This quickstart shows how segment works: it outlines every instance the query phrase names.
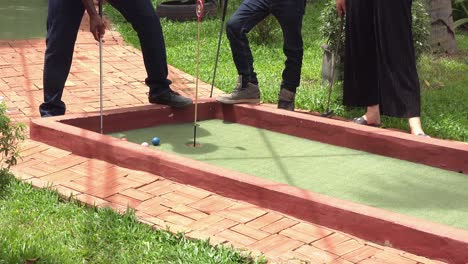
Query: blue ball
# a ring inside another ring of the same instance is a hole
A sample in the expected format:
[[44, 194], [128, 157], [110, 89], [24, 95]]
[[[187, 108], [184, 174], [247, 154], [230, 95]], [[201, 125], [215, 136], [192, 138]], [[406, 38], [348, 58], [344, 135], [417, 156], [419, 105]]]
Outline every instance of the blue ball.
[[154, 137], [152, 140], [152, 144], [155, 146], [159, 145], [160, 143], [160, 138], [158, 137]]

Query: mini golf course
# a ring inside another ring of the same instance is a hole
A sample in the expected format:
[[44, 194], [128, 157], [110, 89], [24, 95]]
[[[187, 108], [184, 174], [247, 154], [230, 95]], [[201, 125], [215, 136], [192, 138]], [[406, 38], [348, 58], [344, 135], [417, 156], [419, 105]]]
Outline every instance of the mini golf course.
[[[468, 257], [468, 175], [468, 144], [464, 143], [412, 136], [406, 133], [361, 125], [263, 106], [240, 105], [230, 106], [222, 105], [211, 100], [202, 100], [198, 107], [199, 121], [197, 147], [193, 148], [193, 107], [178, 109], [152, 105], [106, 111], [104, 115], [104, 134], [100, 134], [100, 113], [80, 114], [32, 120], [30, 127], [30, 138], [86, 157], [100, 159], [123, 167], [153, 173], [174, 181], [195, 186], [228, 197], [275, 210], [314, 223], [352, 234], [358, 237], [434, 259], [444, 260], [453, 263], [464, 263]], [[160, 146], [151, 146], [153, 137], [160, 137]], [[146, 141], [150, 146], [141, 146]]]

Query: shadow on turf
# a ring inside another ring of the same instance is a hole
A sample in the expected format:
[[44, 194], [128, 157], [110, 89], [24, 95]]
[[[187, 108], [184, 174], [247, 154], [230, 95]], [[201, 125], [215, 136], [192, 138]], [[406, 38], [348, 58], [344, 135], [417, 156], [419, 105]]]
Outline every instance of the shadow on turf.
[[212, 134], [207, 130], [198, 125], [197, 130], [197, 142], [196, 140], [197, 147], [193, 147], [193, 138], [188, 138], [181, 140], [178, 138], [173, 140], [165, 141], [165, 143], [172, 145], [173, 149], [172, 149], [175, 153], [182, 154], [205, 154], [217, 151], [219, 147], [213, 144], [209, 143], [203, 143], [202, 137], [206, 137]]
[[[410, 209], [410, 213], [404, 213], [409, 215], [413, 210], [420, 213], [416, 217], [424, 216], [424, 218], [430, 221], [437, 222], [468, 230], [468, 193], [466, 190], [468, 187], [467, 175], [455, 173], [449, 177], [430, 177], [426, 175], [417, 175], [417, 178], [412, 175], [405, 175], [403, 171], [402, 176], [392, 182], [376, 177], [367, 182], [366, 191], [354, 189], [355, 195], [368, 205], [398, 212], [403, 211], [400, 209]], [[451, 214], [453, 217], [446, 218]], [[432, 214], [435, 211], [440, 213]]]
[[294, 181], [292, 176], [287, 169], [280, 157], [279, 153], [276, 152], [274, 148], [272, 143], [270, 142], [265, 134], [264, 130], [258, 129], [260, 130], [258, 130], [262, 139], [265, 143], [270, 153], [271, 153], [277, 167], [281, 172], [285, 179], [289, 185], [296, 186], [296, 184]]

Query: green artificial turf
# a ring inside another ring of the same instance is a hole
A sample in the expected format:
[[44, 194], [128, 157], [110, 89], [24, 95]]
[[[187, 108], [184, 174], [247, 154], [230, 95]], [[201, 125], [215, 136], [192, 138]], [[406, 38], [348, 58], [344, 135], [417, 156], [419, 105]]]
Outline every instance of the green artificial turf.
[[199, 148], [189, 147], [185, 144], [192, 142], [193, 124], [166, 125], [111, 134], [116, 137], [126, 137], [129, 141], [137, 143], [147, 142], [151, 144], [151, 139], [155, 136], [161, 137], [161, 145], [155, 148], [244, 173], [279, 182], [335, 197], [449, 225], [459, 228], [468, 229], [468, 179], [466, 175], [387, 157], [316, 142], [252, 127], [215, 120], [201, 122], [198, 131], [198, 141], [203, 146]]
[[0, 0], [0, 39], [9, 39], [7, 40], [18, 39], [45, 38], [47, 10], [47, 0]]

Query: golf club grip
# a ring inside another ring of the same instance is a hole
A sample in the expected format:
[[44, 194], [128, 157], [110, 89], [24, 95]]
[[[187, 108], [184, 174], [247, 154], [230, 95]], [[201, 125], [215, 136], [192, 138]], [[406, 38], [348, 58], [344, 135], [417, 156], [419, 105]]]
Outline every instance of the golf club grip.
[[222, 22], [226, 21], [225, 20], [226, 14], [227, 12], [228, 0], [225, 0], [224, 2], [223, 9], [222, 18]]

